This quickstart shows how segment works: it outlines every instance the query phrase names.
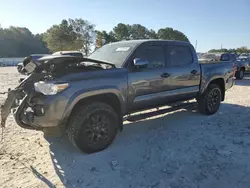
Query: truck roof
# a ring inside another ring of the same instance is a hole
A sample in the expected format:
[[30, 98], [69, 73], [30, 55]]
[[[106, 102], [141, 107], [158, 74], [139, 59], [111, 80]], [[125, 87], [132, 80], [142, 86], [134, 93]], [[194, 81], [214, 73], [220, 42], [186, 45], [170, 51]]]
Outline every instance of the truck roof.
[[51, 55], [56, 55], [68, 53], [82, 53], [79, 51], [58, 51], [54, 53]]
[[171, 40], [155, 39], [142, 39], [138, 40], [126, 40], [117, 42], [109, 43], [110, 44], [115, 44], [113, 43], [119, 44], [117, 43], [130, 44], [138, 44], [138, 45], [143, 43], [150, 42], [161, 42], [168, 43], [177, 44], [181, 44], [186, 45], [191, 43], [188, 42], [175, 40]]

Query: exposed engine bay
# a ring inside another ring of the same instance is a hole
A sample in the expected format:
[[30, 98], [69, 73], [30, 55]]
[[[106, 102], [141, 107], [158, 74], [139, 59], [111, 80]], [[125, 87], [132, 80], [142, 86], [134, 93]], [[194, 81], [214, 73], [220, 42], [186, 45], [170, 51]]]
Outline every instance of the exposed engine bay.
[[[7, 118], [11, 112], [11, 108], [15, 110], [14, 116], [18, 124], [25, 125], [25, 119], [33, 117], [28, 114], [34, 114], [38, 116], [42, 114], [43, 110], [39, 104], [39, 98], [41, 98], [45, 95], [53, 95], [68, 87], [68, 83], [52, 83], [55, 79], [68, 74], [85, 72], [90, 71], [97, 71], [99, 70], [115, 68], [113, 64], [86, 58], [70, 56], [47, 56], [40, 58], [37, 62], [29, 61], [24, 68], [28, 75], [15, 89], [11, 90], [9, 88], [7, 99], [1, 107], [1, 127], [5, 127], [6, 122]], [[25, 113], [25, 117], [21, 118], [17, 118], [16, 117], [21, 115]], [[23, 122], [18, 123], [19, 119], [22, 119]]]

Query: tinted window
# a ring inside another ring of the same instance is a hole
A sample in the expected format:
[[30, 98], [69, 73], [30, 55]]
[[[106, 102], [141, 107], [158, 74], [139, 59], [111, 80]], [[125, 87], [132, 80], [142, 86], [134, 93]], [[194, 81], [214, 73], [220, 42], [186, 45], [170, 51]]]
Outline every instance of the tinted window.
[[149, 64], [148, 64], [147, 68], [155, 68], [164, 67], [165, 65], [165, 58], [164, 51], [163, 47], [159, 46], [147, 46], [149, 47], [144, 47], [139, 49], [136, 53], [136, 58], [140, 58], [140, 59], [148, 61]]
[[174, 67], [177, 66], [182, 66], [190, 64], [193, 62], [193, 57], [191, 52], [189, 48], [184, 46], [172, 46], [168, 48], [168, 54], [167, 54], [169, 58], [170, 64], [170, 66]]
[[236, 61], [236, 56], [233, 54], [222, 54], [220, 58], [220, 61]]
[[229, 54], [222, 54], [220, 60], [221, 61], [229, 61], [230, 59]]

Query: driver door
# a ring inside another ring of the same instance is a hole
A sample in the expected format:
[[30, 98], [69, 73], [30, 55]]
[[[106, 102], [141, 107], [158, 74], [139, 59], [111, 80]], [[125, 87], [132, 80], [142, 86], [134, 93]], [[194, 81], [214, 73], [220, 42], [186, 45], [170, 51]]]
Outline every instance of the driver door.
[[129, 112], [143, 109], [151, 107], [154, 107], [163, 102], [163, 98], [165, 97], [164, 92], [168, 90], [170, 83], [167, 74], [164, 74], [167, 72], [166, 63], [165, 50], [163, 45], [155, 45], [145, 44], [139, 47], [135, 52], [133, 59], [138, 58], [141, 60], [145, 60], [149, 64], [145, 67], [141, 67], [137, 68], [132, 66], [128, 74], [128, 102]]

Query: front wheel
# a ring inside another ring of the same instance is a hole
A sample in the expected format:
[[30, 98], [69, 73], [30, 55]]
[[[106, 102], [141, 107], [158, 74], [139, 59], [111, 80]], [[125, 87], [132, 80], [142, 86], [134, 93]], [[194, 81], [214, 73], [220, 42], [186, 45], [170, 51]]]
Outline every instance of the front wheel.
[[94, 102], [96, 103], [89, 104], [82, 106], [77, 107], [74, 111], [70, 118], [69, 122], [68, 133], [69, 140], [80, 150], [85, 153], [92, 153], [100, 151], [105, 149], [112, 143], [115, 138], [118, 131], [119, 120], [117, 115], [114, 110], [110, 105], [104, 103], [98, 102]]
[[207, 89], [202, 95], [198, 97], [198, 107], [200, 112], [207, 115], [211, 115], [217, 112], [220, 106], [222, 94], [221, 93], [221, 89], [218, 85], [214, 84], [210, 84]]

